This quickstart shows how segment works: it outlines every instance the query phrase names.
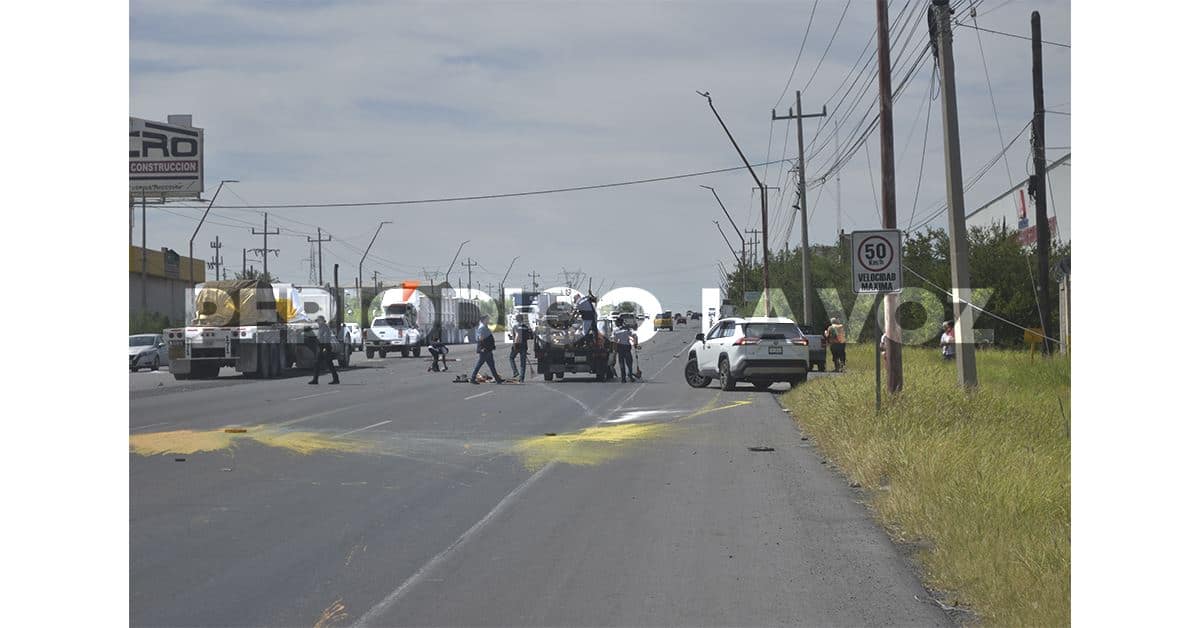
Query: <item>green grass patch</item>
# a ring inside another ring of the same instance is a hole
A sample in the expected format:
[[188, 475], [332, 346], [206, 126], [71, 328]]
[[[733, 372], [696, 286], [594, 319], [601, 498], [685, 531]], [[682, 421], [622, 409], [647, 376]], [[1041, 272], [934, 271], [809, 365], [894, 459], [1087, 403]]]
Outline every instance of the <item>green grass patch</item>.
[[904, 347], [904, 392], [892, 399], [884, 389], [881, 413], [875, 416], [874, 360], [870, 345], [850, 345], [846, 375], [814, 379], [784, 395], [783, 401], [812, 440], [849, 478], [869, 491], [871, 508], [894, 539], [915, 544], [926, 584], [973, 610], [988, 625], [1064, 626], [1070, 624], [1070, 360], [1060, 357], [1047, 360], [1024, 353], [993, 350], [976, 352], [980, 388], [970, 393], [958, 387], [954, 361], [943, 361], [934, 349]]

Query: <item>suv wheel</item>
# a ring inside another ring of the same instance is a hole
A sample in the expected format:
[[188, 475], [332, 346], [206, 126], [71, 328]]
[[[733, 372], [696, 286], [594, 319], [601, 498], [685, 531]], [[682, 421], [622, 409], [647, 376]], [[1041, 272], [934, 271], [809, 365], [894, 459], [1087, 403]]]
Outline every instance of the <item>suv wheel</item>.
[[711, 383], [712, 379], [711, 377], [702, 376], [699, 371], [695, 358], [690, 358], [685, 367], [685, 378], [690, 387], [697, 388], [705, 388]]
[[807, 370], [801, 374], [789, 380], [789, 384], [793, 387], [795, 387], [802, 383], [806, 382], [808, 377]]
[[722, 390], [729, 391], [734, 390], [737, 382], [735, 378], [732, 376], [727, 358], [723, 357], [720, 359], [719, 366], [720, 382]]

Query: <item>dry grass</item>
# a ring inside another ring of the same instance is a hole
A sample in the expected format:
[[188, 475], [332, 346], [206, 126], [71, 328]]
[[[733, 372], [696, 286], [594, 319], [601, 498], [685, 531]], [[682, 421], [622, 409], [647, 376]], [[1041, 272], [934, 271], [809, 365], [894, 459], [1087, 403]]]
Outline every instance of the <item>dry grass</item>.
[[1061, 626], [1070, 622], [1070, 359], [1032, 360], [1028, 353], [995, 351], [977, 352], [980, 389], [970, 394], [957, 387], [954, 363], [942, 361], [935, 350], [908, 347], [904, 349], [905, 389], [895, 400], [885, 393], [881, 415], [874, 413], [874, 358], [868, 345], [851, 345], [848, 357], [851, 371], [841, 376], [817, 379], [786, 394], [784, 402], [811, 438], [849, 477], [871, 493], [871, 506], [890, 533], [900, 541], [918, 542], [926, 585], [949, 593], [949, 600], [969, 607], [988, 625]]

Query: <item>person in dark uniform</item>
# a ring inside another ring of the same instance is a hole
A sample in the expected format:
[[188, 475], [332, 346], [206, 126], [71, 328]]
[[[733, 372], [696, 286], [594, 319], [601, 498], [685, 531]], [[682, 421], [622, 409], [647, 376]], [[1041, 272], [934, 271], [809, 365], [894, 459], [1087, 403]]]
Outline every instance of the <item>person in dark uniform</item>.
[[[528, 325], [525, 315], [519, 315], [517, 319], [518, 323], [513, 332], [513, 341], [509, 357], [514, 379], [516, 379], [520, 382], [524, 382], [527, 364], [528, 344], [531, 331]], [[516, 359], [519, 355], [520, 359], [520, 371], [517, 370]]]
[[339, 384], [340, 380], [334, 362], [332, 346], [332, 333], [323, 315], [316, 318], [317, 328], [315, 337], [311, 337], [314, 345], [316, 356], [314, 363], [313, 377], [309, 384], [317, 385], [322, 363], [327, 363], [332, 377], [330, 384]]

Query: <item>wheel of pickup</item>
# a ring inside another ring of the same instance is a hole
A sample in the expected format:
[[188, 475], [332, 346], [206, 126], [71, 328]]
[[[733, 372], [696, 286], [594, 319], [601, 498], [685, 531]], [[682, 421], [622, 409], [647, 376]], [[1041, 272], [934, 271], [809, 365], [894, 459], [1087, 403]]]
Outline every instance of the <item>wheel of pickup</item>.
[[344, 348], [343, 357], [339, 357], [338, 362], [338, 366], [341, 368], [348, 368], [350, 364], [352, 351], [349, 345], [345, 345]]
[[375, 349], [371, 348], [367, 348], [365, 352], [366, 352], [366, 357], [369, 359], [373, 359], [375, 356]]
[[382, 360], [382, 358], [386, 358], [387, 354], [388, 353], [384, 350], [380, 349], [379, 352], [379, 356]]
[[413, 347], [412, 350], [412, 356], [415, 357], [420, 357], [420, 347]]
[[408, 347], [402, 347], [401, 346], [400, 351], [402, 357], [406, 358], [408, 357], [410, 352]]
[[806, 370], [805, 372], [801, 374], [790, 379], [789, 383], [791, 387], [796, 387], [801, 384], [807, 381], [808, 374]]
[[728, 359], [725, 356], [720, 358], [718, 369], [719, 370], [721, 390], [730, 391], [735, 389], [737, 381], [733, 376], [730, 370]]
[[689, 385], [694, 388], [705, 388], [711, 383], [712, 378], [701, 375], [695, 357], [689, 359], [685, 367], [685, 379]]
[[552, 381], [554, 377], [554, 373], [548, 372], [544, 374], [544, 380], [548, 382]]

